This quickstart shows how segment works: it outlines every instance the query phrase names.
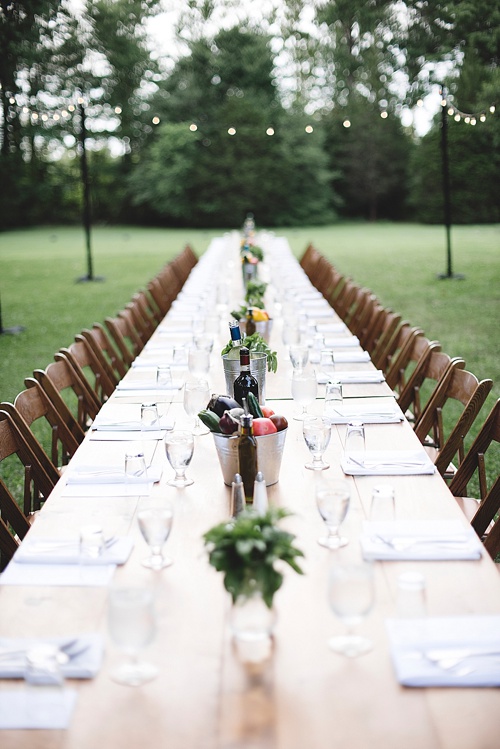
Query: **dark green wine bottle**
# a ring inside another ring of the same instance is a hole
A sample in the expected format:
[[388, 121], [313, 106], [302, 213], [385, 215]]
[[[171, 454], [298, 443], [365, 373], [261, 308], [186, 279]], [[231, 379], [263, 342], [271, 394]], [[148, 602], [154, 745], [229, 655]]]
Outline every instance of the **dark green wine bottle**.
[[245, 497], [247, 503], [253, 503], [254, 483], [258, 471], [257, 456], [257, 444], [256, 439], [253, 433], [253, 416], [250, 414], [245, 414], [240, 417], [240, 422], [238, 436], [238, 453], [239, 471], [244, 485]]

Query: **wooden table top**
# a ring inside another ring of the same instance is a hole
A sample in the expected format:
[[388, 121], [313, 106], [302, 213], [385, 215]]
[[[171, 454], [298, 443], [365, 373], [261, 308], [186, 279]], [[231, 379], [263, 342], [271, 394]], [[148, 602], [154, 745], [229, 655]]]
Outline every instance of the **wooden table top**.
[[[318, 475], [303, 466], [309, 457], [300, 422], [293, 419], [296, 406], [290, 398], [290, 372], [277, 323], [272, 341], [280, 354], [279, 375], [267, 377], [267, 404], [290, 419], [279, 482], [268, 489], [269, 501], [293, 512], [282, 524], [297, 536], [296, 543], [305, 553], [302, 576], [286, 570], [284, 584], [275, 596], [276, 624], [271, 657], [259, 664], [243, 664], [233, 643], [228, 622], [231, 606], [220, 575], [209, 566], [202, 540], [203, 533], [229, 516], [230, 489], [224, 485], [211, 434], [195, 438], [194, 456], [188, 471], [195, 484], [180, 491], [165, 484], [172, 475], [161, 441], [146, 444], [148, 459], [163, 466], [162, 478], [152, 491], [173, 500], [175, 510], [174, 526], [165, 549], [175, 564], [159, 573], [144, 568], [140, 562], [149, 552], [135, 521], [139, 497], [65, 498], [63, 478], [45, 504], [30, 534], [44, 536], [77, 533], [82, 524], [97, 520], [109, 534], [129, 534], [136, 543], [129, 561], [115, 572], [113, 583], [152, 587], [156, 595], [157, 635], [143, 655], [160, 667], [159, 678], [138, 688], [120, 686], [110, 679], [110, 669], [123, 658], [109, 638], [106, 625], [107, 587], [0, 586], [0, 636], [62, 635], [98, 631], [107, 639], [104, 664], [96, 679], [70, 682], [79, 692], [71, 727], [65, 731], [0, 731], [1, 749], [90, 749], [133, 749], [148, 745], [180, 749], [363, 749], [378, 747], [385, 749], [492, 749], [499, 747], [498, 724], [500, 689], [404, 688], [397, 682], [391, 661], [384, 621], [395, 614], [398, 574], [414, 568], [425, 574], [428, 614], [435, 616], [500, 613], [500, 576], [487, 554], [478, 561], [375, 562], [376, 604], [358, 629], [373, 640], [373, 651], [353, 660], [331, 652], [326, 640], [345, 627], [330, 611], [326, 593], [328, 572], [334, 558], [358, 559], [361, 522], [367, 517], [372, 490], [381, 477], [346, 477], [351, 487], [351, 506], [342, 531], [351, 541], [341, 552], [329, 552], [316, 543], [324, 528], [314, 499]], [[464, 519], [442, 478], [435, 475], [389, 477], [396, 494], [397, 519]], [[420, 445], [408, 423], [366, 425], [367, 447], [409, 449]], [[95, 442], [87, 437], [73, 461], [108, 463], [122, 458], [125, 442]], [[331, 464], [327, 477], [344, 477], [340, 464], [345, 426], [335, 426], [325, 457]], [[386, 385], [349, 385], [350, 397], [391, 397]], [[180, 390], [160, 406], [181, 425], [186, 422]], [[223, 392], [222, 368], [215, 351], [209, 377], [214, 392]], [[0, 700], [5, 689], [23, 688], [22, 682], [0, 681]], [[134, 396], [112, 396], [113, 404], [134, 404]], [[319, 400], [311, 410], [322, 408]]]

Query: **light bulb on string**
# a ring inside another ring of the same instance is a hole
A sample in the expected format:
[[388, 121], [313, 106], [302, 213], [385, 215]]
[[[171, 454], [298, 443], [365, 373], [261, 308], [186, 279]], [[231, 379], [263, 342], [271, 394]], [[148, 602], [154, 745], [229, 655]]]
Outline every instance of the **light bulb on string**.
[[351, 123], [349, 119], [345, 119], [343, 122], [343, 126], [346, 128], [349, 128], [351, 125]]

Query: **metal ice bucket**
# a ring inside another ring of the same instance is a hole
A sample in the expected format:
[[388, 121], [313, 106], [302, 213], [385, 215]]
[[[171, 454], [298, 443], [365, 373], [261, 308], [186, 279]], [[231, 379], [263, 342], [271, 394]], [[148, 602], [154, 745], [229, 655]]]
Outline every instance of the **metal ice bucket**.
[[[269, 344], [270, 337], [272, 329], [273, 321], [271, 318], [270, 320], [256, 321], [254, 323], [256, 330], [256, 332], [260, 334], [267, 344]], [[240, 331], [244, 337], [246, 334], [246, 320], [239, 320]]]
[[[259, 403], [265, 404], [265, 380], [267, 369], [267, 354], [259, 352], [250, 352], [250, 373], [257, 379], [259, 390]], [[235, 379], [240, 375], [240, 364], [239, 360], [228, 359], [226, 354], [222, 355], [226, 385], [226, 394], [234, 398], [234, 391], [233, 386]]]
[[[286, 436], [288, 429], [266, 435], [256, 436], [258, 470], [262, 472], [267, 486], [277, 483], [279, 479], [279, 474]], [[238, 464], [237, 439], [226, 435], [213, 433], [214, 440], [225, 484], [230, 486], [239, 468]]]

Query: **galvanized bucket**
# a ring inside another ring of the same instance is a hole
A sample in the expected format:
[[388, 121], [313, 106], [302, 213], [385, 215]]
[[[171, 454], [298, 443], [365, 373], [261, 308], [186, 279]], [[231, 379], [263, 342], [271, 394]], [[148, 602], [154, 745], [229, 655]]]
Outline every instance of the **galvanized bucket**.
[[[267, 354], [259, 352], [250, 352], [250, 369], [251, 373], [257, 380], [259, 388], [259, 403], [265, 404], [265, 380], [267, 369]], [[222, 355], [226, 385], [226, 394], [234, 398], [234, 391], [233, 386], [234, 380], [240, 375], [240, 364], [239, 360], [228, 359], [226, 354]]]
[[[287, 433], [287, 429], [267, 435], [256, 436], [258, 470], [262, 472], [267, 486], [274, 484], [278, 481], [282, 457]], [[214, 440], [225, 484], [230, 486], [239, 468], [238, 464], [237, 439], [226, 435], [213, 433]]]
[[[272, 319], [268, 320], [258, 321], [254, 322], [256, 332], [260, 334], [265, 341], [269, 344], [270, 337], [272, 329], [273, 321]], [[241, 333], [245, 336], [246, 334], [246, 320], [240, 320], [239, 323]]]

